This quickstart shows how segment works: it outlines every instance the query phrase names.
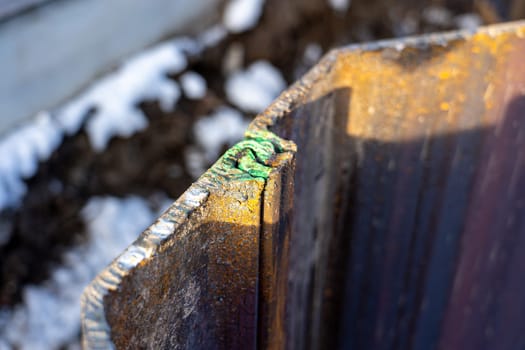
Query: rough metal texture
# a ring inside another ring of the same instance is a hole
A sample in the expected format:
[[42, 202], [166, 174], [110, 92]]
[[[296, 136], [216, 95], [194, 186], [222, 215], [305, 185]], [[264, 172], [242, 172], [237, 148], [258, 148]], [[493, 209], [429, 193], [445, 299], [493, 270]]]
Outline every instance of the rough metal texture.
[[476, 33], [459, 32], [347, 47], [328, 54], [315, 68], [283, 94], [249, 126], [246, 140], [232, 149], [172, 206], [170, 209], [87, 288], [83, 300], [83, 335], [85, 348], [193, 348], [212, 349], [279, 348], [432, 349], [521, 349], [525, 344], [525, 177], [525, 22], [485, 28]]

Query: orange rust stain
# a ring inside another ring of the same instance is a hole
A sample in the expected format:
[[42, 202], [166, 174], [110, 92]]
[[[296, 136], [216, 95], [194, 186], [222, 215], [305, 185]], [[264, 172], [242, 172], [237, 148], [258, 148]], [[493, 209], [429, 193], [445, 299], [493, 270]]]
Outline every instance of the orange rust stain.
[[493, 106], [490, 96], [490, 83], [492, 79], [493, 71], [499, 72], [501, 67], [505, 66], [508, 55], [515, 49], [518, 32], [523, 33], [525, 29], [521, 28], [516, 32], [507, 32], [499, 33], [481, 32], [463, 40], [454, 40], [445, 47], [435, 46], [423, 51], [413, 48], [406, 48], [400, 51], [390, 49], [371, 51], [341, 51], [332, 70], [315, 93], [319, 96], [325, 95], [334, 90], [349, 89], [347, 133], [355, 137], [385, 141], [403, 141], [427, 136], [468, 130], [473, 128], [494, 125], [494, 120], [484, 117]]
[[450, 104], [447, 102], [441, 102], [440, 105], [440, 109], [443, 111], [448, 111], [450, 108]]
[[264, 185], [264, 180], [260, 179], [252, 179], [254, 180], [231, 181], [224, 185], [225, 189], [224, 192], [212, 193], [208, 199], [209, 211], [205, 219], [208, 221], [218, 221], [232, 224], [247, 225], [259, 225], [260, 221], [260, 208], [262, 200], [262, 192]]
[[455, 74], [455, 72], [450, 71], [446, 70], [438, 73], [438, 77], [443, 80], [446, 80], [452, 78]]

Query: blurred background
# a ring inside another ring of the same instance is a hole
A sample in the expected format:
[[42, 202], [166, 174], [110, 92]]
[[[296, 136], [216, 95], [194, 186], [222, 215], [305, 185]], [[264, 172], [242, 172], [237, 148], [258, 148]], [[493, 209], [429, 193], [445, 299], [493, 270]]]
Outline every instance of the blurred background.
[[374, 40], [456, 29], [474, 30], [481, 25], [525, 18], [525, 0], [228, 0], [91, 0], [0, 0], [0, 349], [79, 349], [80, 325], [79, 297], [83, 289], [95, 275], [129, 244], [230, 146], [241, 138], [250, 120], [319, 60], [330, 48]]

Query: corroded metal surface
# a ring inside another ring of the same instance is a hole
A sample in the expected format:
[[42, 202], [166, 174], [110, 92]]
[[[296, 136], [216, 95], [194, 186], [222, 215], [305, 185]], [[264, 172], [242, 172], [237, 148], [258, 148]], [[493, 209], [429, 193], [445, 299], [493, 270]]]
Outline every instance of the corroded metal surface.
[[227, 152], [209, 171], [194, 184], [131, 246], [92, 282], [83, 295], [83, 342], [85, 348], [228, 348], [252, 348], [256, 346], [259, 260], [259, 235], [261, 219], [263, 191], [267, 178], [273, 178], [273, 170], [290, 161], [285, 142], [273, 145], [270, 141], [245, 140]]
[[85, 290], [83, 302], [83, 335], [85, 348], [244, 348], [469, 349], [517, 349], [525, 347], [525, 254], [525, 23], [517, 23], [483, 28], [477, 33], [458, 32], [353, 46], [333, 51], [254, 120], [246, 134], [247, 139], [229, 151], [150, 228]]

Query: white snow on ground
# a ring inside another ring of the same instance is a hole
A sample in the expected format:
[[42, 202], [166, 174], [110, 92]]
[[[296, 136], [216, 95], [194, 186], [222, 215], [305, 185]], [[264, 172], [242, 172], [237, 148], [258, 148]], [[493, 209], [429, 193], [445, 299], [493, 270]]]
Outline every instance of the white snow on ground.
[[19, 128], [0, 141], [0, 211], [7, 206], [16, 206], [26, 191], [26, 186], [23, 180], [35, 174], [39, 161], [45, 161], [60, 144], [64, 134], [72, 134], [78, 131], [90, 110], [96, 108], [86, 125], [89, 138], [93, 148], [98, 151], [102, 151], [113, 136], [129, 137], [134, 133], [147, 127], [147, 119], [135, 104], [146, 99], [158, 99], [163, 110], [168, 111], [173, 109], [180, 95], [178, 84], [166, 77], [166, 73], [177, 73], [183, 70], [187, 65], [186, 53], [196, 54], [202, 46], [189, 39], [182, 38], [160, 44], [137, 55], [128, 60], [118, 69], [99, 80], [79, 95], [53, 113], [43, 112], [36, 116], [34, 120]]
[[304, 61], [308, 62], [309, 63], [315, 63], [320, 59], [323, 54], [323, 50], [321, 46], [319, 44], [315, 43], [311, 43], [306, 46], [303, 56]]
[[[23, 290], [23, 302], [12, 311], [0, 315], [0, 349], [2, 349], [2, 341], [22, 350], [56, 349], [66, 344], [76, 341], [80, 328], [80, 296], [87, 284], [113, 259], [120, 253], [148, 226], [153, 222], [159, 213], [151, 209], [145, 200], [138, 197], [131, 196], [126, 198], [104, 197], [92, 197], [81, 212], [88, 228], [89, 240], [85, 245], [77, 246], [66, 254], [64, 264], [53, 272], [51, 278], [45, 283], [38, 286], [28, 286]], [[2, 335], [2, 322], [5, 327]]]
[[204, 150], [205, 157], [208, 162], [213, 162], [219, 157], [222, 145], [226, 145], [230, 146], [242, 139], [244, 133], [248, 126], [249, 121], [244, 120], [242, 114], [237, 110], [227, 107], [219, 107], [212, 115], [201, 118], [194, 125], [194, 135], [198, 143]]
[[88, 121], [86, 130], [94, 149], [100, 151], [104, 149], [109, 141], [114, 136], [128, 137], [137, 131], [144, 129], [147, 125], [147, 119], [136, 106], [140, 101], [148, 99], [158, 99], [161, 107], [165, 112], [173, 109], [180, 95], [180, 90], [177, 84], [166, 76], [167, 73], [176, 73], [181, 71], [186, 67], [187, 61], [183, 50], [173, 42], [167, 42], [137, 55], [126, 62], [116, 71], [110, 74], [96, 83], [78, 98], [69, 103], [63, 110], [59, 111], [58, 118], [64, 125], [65, 129], [70, 133], [77, 131], [84, 116], [89, 108], [96, 107], [95, 112]]
[[446, 26], [450, 25], [452, 18], [452, 14], [447, 8], [440, 6], [433, 5], [428, 7], [423, 10], [422, 17], [430, 24]]
[[283, 91], [286, 86], [286, 82], [279, 71], [267, 61], [257, 61], [250, 66], [244, 71], [235, 72], [228, 77], [225, 88], [228, 99], [234, 104], [247, 112], [259, 113], [263, 110]]
[[188, 172], [194, 180], [198, 179], [206, 170], [210, 163], [206, 159], [205, 155], [198, 147], [194, 146], [189, 146], [184, 149], [185, 166], [186, 166]]
[[468, 13], [470, 14], [466, 14], [460, 15], [454, 18], [454, 21], [458, 28], [473, 31], [483, 24], [483, 22], [479, 15], [472, 13]]
[[186, 147], [184, 151], [186, 169], [195, 180], [204, 173], [207, 168], [217, 160], [224, 145], [231, 146], [242, 139], [249, 123], [238, 110], [224, 106], [215, 110], [211, 115], [200, 118], [193, 126], [193, 133], [198, 145]]
[[331, 7], [335, 10], [339, 12], [345, 12], [349, 9], [351, 2], [351, 0], [328, 0]]
[[206, 81], [202, 76], [195, 72], [190, 71], [183, 74], [180, 78], [180, 82], [183, 91], [186, 96], [190, 99], [199, 99], [203, 98], [206, 94], [207, 89], [207, 85]]
[[25, 194], [26, 186], [21, 178], [28, 178], [34, 175], [38, 167], [38, 162], [46, 160], [62, 141], [62, 132], [59, 125], [54, 121], [48, 113], [43, 112], [37, 115], [34, 121], [23, 126], [0, 141], [0, 209], [9, 206], [16, 205], [21, 197]]
[[223, 40], [227, 36], [228, 32], [224, 26], [219, 24], [212, 27], [208, 29], [198, 36], [197, 40], [201, 46], [206, 47], [212, 47], [216, 45]]
[[[169, 110], [173, 108], [180, 92], [176, 83], [166, 77], [166, 73], [176, 73], [182, 71], [186, 66], [187, 62], [184, 50], [187, 43], [183, 40], [175, 40], [160, 44], [133, 57], [126, 62], [116, 71], [99, 80], [79, 96], [71, 101], [62, 108], [58, 110], [57, 117], [68, 134], [75, 133], [80, 127], [88, 110], [93, 107], [98, 108], [93, 119], [106, 117], [120, 121], [118, 116], [112, 116], [111, 112], [121, 113], [128, 112], [135, 114], [136, 108], [135, 104], [141, 100], [158, 98], [162, 107]], [[144, 115], [140, 117], [136, 115], [132, 118], [144, 119]], [[95, 144], [100, 141], [91, 142]]]
[[256, 26], [262, 13], [265, 1], [263, 0], [230, 0], [225, 9], [223, 16], [223, 24], [231, 33], [239, 33], [250, 29]]

